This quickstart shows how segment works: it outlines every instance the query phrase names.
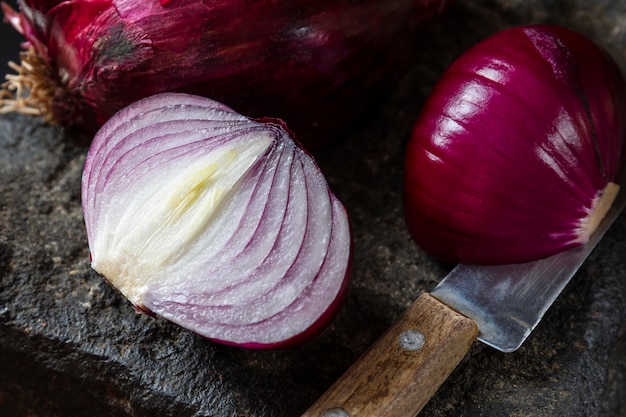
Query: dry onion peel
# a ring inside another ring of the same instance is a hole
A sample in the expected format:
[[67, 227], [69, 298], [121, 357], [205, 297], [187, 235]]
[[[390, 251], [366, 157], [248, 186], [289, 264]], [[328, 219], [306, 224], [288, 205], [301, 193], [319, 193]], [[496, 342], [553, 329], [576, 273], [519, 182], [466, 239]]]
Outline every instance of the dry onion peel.
[[322, 329], [340, 308], [347, 287], [352, 246], [348, 216], [343, 206], [331, 192], [323, 175], [309, 154], [296, 145], [279, 121], [256, 121], [240, 115], [227, 107], [210, 99], [178, 93], [163, 93], [137, 102], [120, 111], [103, 126], [94, 138], [85, 163], [82, 188], [83, 208], [93, 268], [100, 273], [141, 311], [154, 313], [212, 340], [253, 348], [284, 347], [306, 340]]

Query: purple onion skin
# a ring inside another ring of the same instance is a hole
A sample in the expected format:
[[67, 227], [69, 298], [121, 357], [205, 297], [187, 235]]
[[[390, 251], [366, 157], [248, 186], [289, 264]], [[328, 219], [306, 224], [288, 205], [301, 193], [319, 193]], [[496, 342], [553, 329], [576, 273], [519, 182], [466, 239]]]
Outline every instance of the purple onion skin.
[[[446, 0], [395, 0], [337, 1], [301, 0], [277, 3], [271, 0], [206, 2], [195, 0], [172, 1], [144, 0], [129, 1], [107, 0], [62, 2], [58, 0], [20, 0], [19, 29], [29, 42], [50, 65], [59, 85], [51, 108], [55, 119], [63, 126], [79, 128], [91, 134], [118, 110], [139, 99], [162, 92], [184, 92], [205, 96], [224, 103], [250, 117], [278, 117], [285, 120], [307, 147], [312, 148], [337, 135], [337, 130], [352, 124], [387, 90], [392, 80], [400, 73], [412, 51], [416, 25], [438, 13]], [[16, 13], [5, 6], [5, 15], [16, 17]]]
[[608, 53], [581, 35], [561, 27], [540, 25], [511, 28], [496, 34], [470, 49], [452, 64], [435, 87], [414, 127], [407, 149], [405, 167], [404, 200], [406, 221], [411, 235], [418, 245], [434, 257], [453, 262], [488, 264], [524, 262], [546, 257], [582, 243], [586, 240], [583, 224], [588, 218], [594, 202], [610, 182], [618, 183], [624, 162], [626, 99], [626, 88], [620, 70]]

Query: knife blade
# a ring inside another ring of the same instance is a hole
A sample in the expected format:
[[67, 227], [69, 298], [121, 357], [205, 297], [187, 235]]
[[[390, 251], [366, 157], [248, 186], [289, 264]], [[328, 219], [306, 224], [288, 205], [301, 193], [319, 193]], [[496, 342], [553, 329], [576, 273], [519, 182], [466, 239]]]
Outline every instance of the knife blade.
[[606, 215], [587, 243], [538, 261], [507, 265], [458, 265], [429, 293], [422, 294], [384, 334], [304, 413], [302, 417], [412, 417], [418, 413], [467, 353], [474, 342], [478, 340], [502, 352], [513, 352], [520, 347], [626, 206], [626, 193], [622, 189]]

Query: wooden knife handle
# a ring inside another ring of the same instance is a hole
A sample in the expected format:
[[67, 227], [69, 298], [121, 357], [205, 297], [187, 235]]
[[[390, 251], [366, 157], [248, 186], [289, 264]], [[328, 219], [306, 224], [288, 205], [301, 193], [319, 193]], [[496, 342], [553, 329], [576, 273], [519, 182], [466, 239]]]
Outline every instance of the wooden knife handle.
[[472, 320], [458, 313], [428, 294], [422, 294], [397, 321], [320, 398], [315, 404], [304, 413], [302, 417], [414, 417], [424, 406], [466, 354], [477, 337], [478, 328]]

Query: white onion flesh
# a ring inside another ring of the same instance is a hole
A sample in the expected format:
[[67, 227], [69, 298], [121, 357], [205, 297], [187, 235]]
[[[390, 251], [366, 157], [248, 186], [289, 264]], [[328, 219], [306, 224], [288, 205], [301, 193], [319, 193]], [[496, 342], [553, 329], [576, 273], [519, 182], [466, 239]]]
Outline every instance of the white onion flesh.
[[212, 100], [183, 94], [164, 93], [140, 101], [120, 111], [103, 126], [94, 139], [87, 157], [83, 174], [83, 208], [93, 268], [101, 274], [139, 309], [148, 310], [208, 338], [230, 344], [254, 347], [278, 347], [302, 340], [320, 330], [337, 310], [347, 287], [352, 245], [348, 216], [343, 206], [330, 190], [322, 173], [310, 155], [297, 146], [286, 131], [276, 123], [264, 123], [251, 120]]

